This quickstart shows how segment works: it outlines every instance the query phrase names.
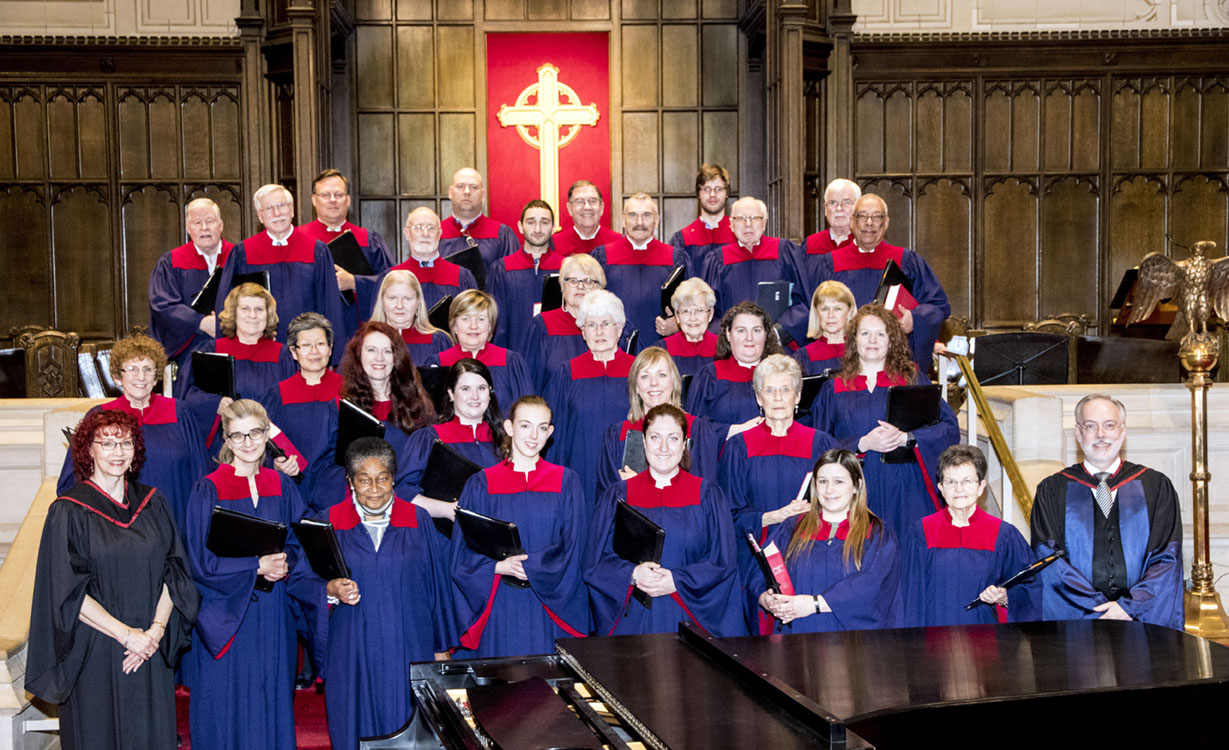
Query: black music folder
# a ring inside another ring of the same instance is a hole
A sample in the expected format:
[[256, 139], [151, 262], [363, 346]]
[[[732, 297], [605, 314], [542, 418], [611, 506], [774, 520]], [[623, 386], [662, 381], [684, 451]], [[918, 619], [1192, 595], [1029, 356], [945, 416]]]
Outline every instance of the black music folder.
[[[288, 454], [270, 438], [265, 443], [266, 449], [266, 453], [270, 460], [270, 462], [287, 457]], [[300, 472], [290, 478], [297, 484], [301, 484], [304, 478], [305, 472], [305, 467], [300, 467]]]
[[445, 331], [449, 331], [449, 317], [450, 307], [453, 299], [452, 295], [445, 295], [432, 306], [429, 309], [427, 315], [429, 322], [435, 327]]
[[485, 289], [486, 267], [476, 240], [466, 234], [464, 238], [468, 244], [465, 249], [446, 257], [448, 261], [471, 271], [478, 289]]
[[685, 269], [681, 266], [675, 266], [665, 281], [661, 286], [661, 317], [666, 318], [672, 317], [675, 313], [672, 307], [672, 298], [685, 277]]
[[801, 398], [795, 409], [796, 415], [809, 411], [824, 384], [835, 374], [829, 368], [824, 370], [821, 374], [804, 376], [802, 379]]
[[[282, 552], [287, 538], [287, 525], [216, 506], [213, 510], [207, 540], [207, 548], [217, 557], [237, 558], [256, 557]], [[267, 592], [273, 590], [274, 583], [257, 574], [255, 588]]]
[[467, 480], [483, 468], [437, 438], [433, 443], [421, 481], [422, 494], [427, 497], [441, 501], [454, 502], [458, 500]]
[[448, 404], [447, 387], [447, 379], [451, 368], [436, 366], [418, 366], [417, 368], [423, 387], [431, 401], [437, 414], [442, 413]]
[[[525, 554], [516, 524], [500, 520], [463, 508], [457, 507], [456, 512], [456, 523], [460, 528], [465, 537], [465, 542], [470, 549], [495, 561], [501, 561], [509, 557]], [[502, 581], [516, 587], [527, 588], [529, 582], [508, 576], [502, 576]]]
[[771, 321], [776, 322], [784, 311], [790, 307], [793, 283], [785, 281], [762, 281], [757, 284], [756, 304], [764, 309]]
[[776, 594], [781, 594], [781, 588], [780, 584], [773, 573], [772, 568], [765, 555], [754, 534], [748, 531], [745, 535], [745, 539], [757, 563], [765, 582], [766, 590], [770, 591]]
[[192, 352], [192, 379], [197, 388], [204, 392], [236, 399], [240, 397], [236, 390], [235, 361], [233, 355], [215, 352], [198, 352]]
[[[910, 432], [937, 423], [940, 419], [940, 410], [941, 390], [939, 385], [929, 385], [890, 386], [888, 393], [886, 421], [894, 425], [903, 432]], [[913, 449], [903, 446], [881, 456], [884, 463], [912, 463], [916, 461]]]
[[348, 400], [342, 398], [339, 403], [338, 425], [335, 452], [335, 464], [345, 467], [345, 455], [350, 445], [353, 441], [363, 437], [377, 437], [383, 439], [385, 432], [385, 424], [373, 415], [363, 410]]
[[334, 528], [330, 522], [311, 519], [303, 519], [290, 525], [305, 553], [312, 570], [322, 579], [327, 582], [334, 579], [341, 578], [350, 579], [351, 575], [339, 545]]
[[694, 373], [688, 374], [681, 375], [681, 402], [685, 404], [688, 396], [690, 387], [695, 376]]
[[918, 303], [912, 296], [912, 283], [894, 260], [889, 260], [885, 266], [883, 274], [873, 302], [894, 312], [901, 305], [910, 310], [915, 309]]
[[[215, 310], [220, 289], [220, 283], [223, 267], [217, 266], [205, 284], [193, 299], [189, 306], [195, 311], [206, 316]], [[256, 271], [244, 273], [237, 273], [233, 275], [231, 289], [235, 288], [244, 283], [254, 283], [270, 291], [269, 271]]]
[[[613, 551], [621, 558], [636, 565], [646, 562], [660, 563], [665, 542], [665, 531], [653, 521], [622, 499], [616, 505], [613, 542]], [[646, 608], [652, 608], [652, 597], [638, 588], [633, 587], [633, 596]]]
[[[1019, 584], [1031, 581], [1042, 571], [1061, 557], [1066, 557], [1065, 550], [1060, 549], [1030, 564], [1000, 583], [996, 584], [999, 588], [1010, 589]], [[964, 610], [970, 610], [986, 603], [978, 597], [966, 604]]]
[[562, 294], [561, 279], [558, 273], [547, 274], [543, 279], [540, 312], [545, 312], [562, 307]]
[[[327, 244], [334, 264], [355, 276], [371, 276], [375, 273], [352, 231], [347, 229]], [[357, 301], [354, 290], [341, 291], [342, 298], [349, 304], [353, 305]]]
[[626, 466], [638, 474], [646, 470], [647, 466], [643, 432], [636, 430], [629, 430], [625, 438], [621, 468]]

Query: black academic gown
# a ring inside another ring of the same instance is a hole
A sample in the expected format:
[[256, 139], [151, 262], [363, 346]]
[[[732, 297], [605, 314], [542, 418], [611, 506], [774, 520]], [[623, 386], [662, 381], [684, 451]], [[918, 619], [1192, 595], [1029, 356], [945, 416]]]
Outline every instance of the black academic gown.
[[[59, 704], [61, 747], [124, 750], [175, 748], [174, 664], [185, 647], [201, 600], [187, 569], [184, 551], [165, 498], [154, 488], [134, 483], [126, 484], [124, 508], [88, 481], [73, 486], [49, 507], [38, 555], [26, 668], [26, 689], [45, 700]], [[163, 584], [168, 588], [174, 607], [157, 653], [132, 674], [123, 674], [124, 646], [78, 619], [85, 595], [91, 596], [110, 614], [134, 629], [151, 625]]]

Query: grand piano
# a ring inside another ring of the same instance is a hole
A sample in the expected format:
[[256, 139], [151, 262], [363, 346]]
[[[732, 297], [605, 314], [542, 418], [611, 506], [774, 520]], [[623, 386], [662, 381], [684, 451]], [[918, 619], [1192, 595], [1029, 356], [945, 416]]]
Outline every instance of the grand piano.
[[388, 737], [363, 740], [362, 750], [394, 749], [537, 750], [549, 748], [790, 750], [794, 748], [1215, 747], [1229, 738], [1229, 724], [1219, 712], [1229, 707], [1229, 648], [1174, 630], [1136, 622], [1068, 621], [716, 639], [685, 623], [676, 634], [557, 640], [557, 654], [537, 657], [416, 664], [409, 670], [418, 710], [406, 729]]

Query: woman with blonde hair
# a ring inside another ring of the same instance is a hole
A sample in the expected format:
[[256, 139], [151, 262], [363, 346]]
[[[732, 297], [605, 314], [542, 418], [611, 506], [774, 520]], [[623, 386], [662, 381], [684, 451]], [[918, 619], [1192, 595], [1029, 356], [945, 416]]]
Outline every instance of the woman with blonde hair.
[[845, 327], [851, 314], [856, 310], [856, 303], [850, 289], [839, 281], [829, 280], [821, 283], [812, 294], [807, 336], [812, 342], [794, 353], [794, 358], [801, 364], [803, 376], [820, 375], [827, 370], [836, 371], [840, 369], [845, 349]]
[[494, 384], [494, 393], [499, 404], [510, 405], [520, 397], [535, 392], [525, 360], [519, 353], [491, 343], [500, 312], [493, 296], [480, 290], [466, 290], [457, 295], [451, 304], [449, 312], [449, 325], [453, 340], [457, 342], [454, 346], [428, 358], [424, 367], [450, 367], [461, 359], [472, 358], [486, 365]]
[[391, 270], [384, 276], [379, 286], [370, 320], [388, 324], [400, 334], [414, 362], [423, 363], [432, 356], [452, 346], [452, 342], [447, 333], [433, 326], [427, 317], [428, 307], [424, 302], [422, 287], [416, 276], [408, 270]]

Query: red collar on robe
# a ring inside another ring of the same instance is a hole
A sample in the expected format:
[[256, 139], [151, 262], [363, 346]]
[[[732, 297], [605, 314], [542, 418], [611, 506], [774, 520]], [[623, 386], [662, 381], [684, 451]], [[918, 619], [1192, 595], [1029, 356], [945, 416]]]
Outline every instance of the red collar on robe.
[[627, 378], [635, 357], [617, 348], [612, 360], [605, 362], [598, 362], [589, 350], [569, 361], [572, 381], [578, 380], [603, 377], [618, 378]]
[[[860, 375], [847, 382], [840, 376], [833, 378], [835, 394], [849, 391], [863, 391], [868, 390], [866, 376]], [[884, 371], [879, 371], [876, 377], [876, 387], [886, 387], [907, 385], [909, 383], [901, 376], [890, 376]]]
[[754, 368], [747, 368], [738, 363], [735, 357], [731, 356], [725, 359], [716, 360], [714, 363], [717, 379], [729, 382], [751, 382], [753, 378]]
[[[143, 498], [137, 497], [135, 485], [125, 480], [124, 490], [125, 504], [116, 503], [113, 498], [90, 480], [85, 481], [69, 489], [60, 498], [73, 503], [100, 516], [111, 523], [122, 528], [129, 528], [146, 508], [156, 489], [151, 487]], [[134, 508], [127, 521], [121, 521], [112, 514], [117, 507]]]
[[150, 426], [156, 425], [177, 423], [177, 402], [172, 398], [167, 398], [155, 393], [150, 396], [150, 403], [145, 409], [139, 410], [131, 406], [127, 398], [123, 396], [100, 406], [101, 410], [117, 410], [122, 411], [136, 418], [139, 424]]
[[[230, 501], [251, 499], [247, 477], [237, 476], [234, 467], [229, 464], [221, 464], [216, 470], [205, 477], [215, 485], [219, 500]], [[275, 470], [264, 467], [260, 467], [255, 479], [257, 492], [260, 497], [275, 496], [281, 495], [281, 482], [279, 474]]]
[[541, 313], [541, 317], [545, 326], [548, 335], [557, 336], [581, 336], [581, 331], [576, 322], [575, 318], [561, 307]]
[[922, 519], [923, 533], [928, 547], [932, 549], [939, 548], [947, 549], [956, 548], [993, 551], [1002, 520], [975, 507], [967, 527], [955, 527], [949, 508], [945, 508]]
[[[501, 224], [497, 221], [485, 215], [480, 215], [467, 226], [469, 236], [475, 239], [493, 239], [498, 238]], [[441, 221], [441, 239], [449, 239], [463, 236], [460, 222], [454, 216], [450, 216]]]
[[792, 422], [785, 436], [773, 436], [766, 421], [743, 432], [748, 457], [773, 456], [786, 456], [798, 458], [811, 458], [815, 430], [805, 426], [796, 421]]
[[[361, 525], [361, 519], [352, 499], [347, 499], [329, 508], [329, 522], [333, 525], [334, 529], [340, 531], [351, 530]], [[418, 528], [417, 517], [415, 506], [394, 495], [389, 522], [391, 526], [403, 528]]]
[[688, 357], [700, 357], [711, 358], [715, 357], [716, 351], [717, 335], [707, 330], [699, 342], [689, 342], [682, 330], [666, 338], [664, 342], [666, 350], [673, 357], [683, 356]]
[[371, 414], [382, 421], [387, 421], [391, 412], [392, 402], [391, 400], [387, 400], [383, 401], [373, 401]]
[[810, 235], [805, 242], [805, 251], [807, 255], [818, 255], [829, 254], [839, 249], [853, 244], [853, 236], [852, 232], [843, 240], [838, 244], [834, 242], [829, 229], [825, 229], [820, 232]]
[[529, 491], [536, 492], [561, 492], [564, 467], [547, 462], [539, 458], [533, 470], [527, 473], [516, 471], [513, 467], [511, 460], [506, 459], [484, 470], [489, 494], [510, 494]]
[[490, 367], [507, 367], [507, 349], [488, 343], [474, 355], [469, 354], [462, 350], [459, 344], [451, 347], [440, 353], [439, 358], [441, 367], [450, 367], [458, 361], [468, 358], [476, 360]]
[[451, 420], [434, 426], [437, 435], [442, 443], [451, 444], [481, 442], [490, 442], [492, 438], [491, 427], [484, 421], [473, 427], [462, 424], [459, 417], [454, 416]]
[[[635, 431], [639, 432], [643, 431], [643, 418], [635, 421], [624, 420], [621, 425], [619, 439], [621, 442], [626, 440], [627, 433]], [[692, 431], [692, 426], [696, 417], [689, 414], [685, 414], [687, 426], [687, 435], [690, 436]]]
[[719, 244], [723, 245], [736, 243], [737, 239], [732, 232], [730, 225], [730, 220], [728, 216], [723, 216], [715, 229], [710, 229], [702, 220], [698, 218], [682, 230], [683, 243], [687, 246], [698, 246]]
[[310, 264], [315, 263], [315, 249], [317, 240], [304, 232], [297, 231], [292, 228], [284, 246], [274, 246], [272, 238], [263, 230], [242, 242], [248, 264], [259, 265], [290, 262]]
[[[171, 262], [173, 268], [181, 270], [194, 270], [209, 271], [206, 261], [196, 249], [192, 241], [176, 248], [171, 251]], [[234, 247], [234, 245], [223, 238], [218, 255], [216, 267], [220, 268], [224, 267]]]
[[598, 246], [609, 244], [619, 239], [622, 235], [607, 228], [600, 226], [592, 239], [583, 239], [573, 226], [562, 230], [553, 237], [553, 245], [555, 250], [565, 256], [584, 253], [589, 253]]
[[[1122, 461], [1118, 471], [1115, 475], [1107, 478], [1107, 484], [1112, 491], [1117, 490], [1122, 486], [1138, 477], [1148, 469], [1133, 464], [1134, 472], [1124, 472], [1128, 462]], [[1088, 474], [1082, 463], [1073, 467], [1069, 467], [1060, 472], [1063, 476], [1087, 487], [1094, 489], [1100, 484], [1095, 478]]]
[[413, 327], [400, 330], [403, 341], [408, 344], [421, 344], [430, 343], [433, 339], [433, 334], [422, 332]]
[[435, 259], [431, 267], [423, 267], [416, 258], [411, 257], [391, 270], [406, 270], [414, 274], [421, 284], [428, 283], [445, 286], [459, 286], [460, 273], [461, 267], [441, 257]]
[[315, 385], [309, 385], [300, 372], [278, 383], [282, 404], [296, 404], [318, 402], [335, 402], [339, 397], [344, 381], [340, 374], [328, 369], [323, 376], [320, 383]]
[[888, 260], [894, 260], [899, 267], [903, 254], [903, 248], [882, 242], [870, 253], [862, 253], [853, 242], [847, 245], [843, 245], [831, 253], [834, 272], [838, 272], [865, 269], [881, 270], [885, 268]]
[[779, 238], [764, 236], [757, 245], [749, 251], [736, 242], [725, 245], [721, 248], [724, 266], [750, 261], [765, 261], [778, 259], [780, 242]]
[[[505, 271], [534, 270], [534, 257], [523, 248], [502, 259]], [[538, 259], [538, 270], [554, 271], [559, 270], [564, 256], [548, 247], [546, 252]]]
[[[821, 515], [818, 527], [812, 536], [813, 541], [826, 541], [830, 538], [831, 532], [831, 524], [823, 520]], [[849, 530], [849, 521], [847, 516], [846, 519], [840, 522], [837, 526], [835, 537], [836, 540], [844, 541], [847, 538]], [[868, 526], [866, 538], [870, 539], [875, 527], [875, 522], [873, 518], [872, 521]]]
[[825, 338], [820, 338], [803, 348], [811, 362], [820, 361], [835, 358], [843, 357], [846, 348], [844, 342], [838, 343], [830, 343]]
[[627, 501], [629, 505], [640, 508], [674, 508], [694, 506], [701, 503], [701, 478], [690, 474], [680, 469], [666, 487], [659, 488], [648, 469], [627, 480]]
[[229, 354], [237, 360], [260, 362], [278, 362], [284, 345], [274, 340], [262, 338], [255, 344], [243, 344], [236, 337], [216, 338], [215, 349], [218, 353]]
[[674, 248], [670, 245], [652, 238], [644, 250], [636, 250], [625, 235], [618, 240], [605, 246], [606, 265], [674, 266]]
[[326, 244], [337, 238], [348, 229], [353, 234], [358, 244], [362, 247], [369, 247], [368, 230], [360, 227], [348, 221], [343, 222], [337, 231], [330, 230], [319, 218], [296, 228], [309, 236]]

